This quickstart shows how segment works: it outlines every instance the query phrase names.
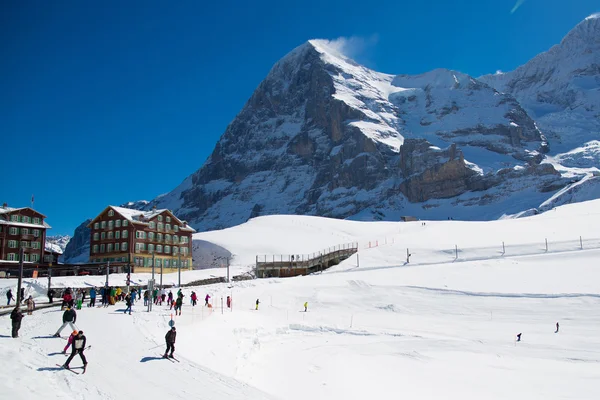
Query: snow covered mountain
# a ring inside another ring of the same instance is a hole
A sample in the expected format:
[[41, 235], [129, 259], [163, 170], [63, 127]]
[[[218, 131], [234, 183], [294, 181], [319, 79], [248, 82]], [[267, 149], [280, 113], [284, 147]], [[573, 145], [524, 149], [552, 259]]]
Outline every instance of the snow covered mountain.
[[[600, 14], [595, 14], [585, 19], [566, 35], [562, 42], [546, 52], [540, 54], [524, 65], [511, 72], [484, 76], [479, 79], [499, 91], [513, 95], [535, 120], [537, 124], [551, 142], [551, 149], [557, 153], [569, 151], [591, 140], [600, 139]], [[598, 166], [598, 158], [591, 165]]]
[[[47, 236], [45, 246], [46, 250], [63, 254], [67, 245], [71, 238], [69, 235], [58, 235], [54, 236]], [[58, 258], [62, 261], [62, 256]]]
[[457, 218], [475, 220], [496, 219], [503, 216], [535, 213], [568, 202], [596, 198], [599, 191], [599, 153], [597, 143], [600, 124], [600, 20], [596, 14], [581, 22], [559, 44], [512, 72], [475, 78], [457, 71], [439, 69], [415, 76], [383, 74], [363, 67], [342, 54], [326, 40], [311, 40], [298, 47], [277, 62], [227, 129], [202, 167], [170, 192], [138, 206], [146, 210], [152, 207], [167, 208], [199, 230], [216, 229], [237, 225], [253, 217], [272, 214], [301, 214], [365, 220], [397, 220], [402, 214], [432, 219]]
[[[252, 217], [270, 214], [304, 214], [357, 219], [397, 219], [401, 214], [436, 219], [450, 217], [472, 219], [491, 219], [537, 207], [564, 188], [589, 175], [577, 169], [563, 174], [561, 161], [546, 159], [546, 154], [559, 145], [546, 137], [545, 128], [554, 139], [560, 127], [550, 128], [552, 120], [546, 119], [542, 130], [536, 119], [540, 116], [540, 108], [531, 106], [540, 97], [541, 85], [526, 87], [531, 78], [520, 78], [521, 84], [511, 83], [510, 74], [476, 79], [460, 72], [441, 69], [415, 76], [383, 74], [361, 66], [337, 51], [328, 41], [312, 40], [295, 49], [276, 64], [223, 135], [205, 164], [173, 191], [154, 200], [151, 204], [168, 208], [200, 230], [226, 227], [241, 223]], [[591, 76], [597, 65], [598, 52], [590, 51], [597, 44], [596, 18], [590, 18], [578, 25], [552, 53], [563, 53], [579, 49], [581, 57], [572, 63], [581, 76]], [[593, 78], [580, 78], [571, 97], [585, 99], [593, 106]], [[562, 83], [566, 79], [564, 69], [548, 69], [544, 75]], [[548, 56], [542, 54], [530, 62], [538, 66]], [[592, 106], [581, 119], [591, 119]], [[580, 146], [586, 143], [576, 138], [572, 142]], [[576, 40], [586, 42], [585, 46], [573, 45]], [[556, 98], [555, 103], [566, 104], [564, 98]]]

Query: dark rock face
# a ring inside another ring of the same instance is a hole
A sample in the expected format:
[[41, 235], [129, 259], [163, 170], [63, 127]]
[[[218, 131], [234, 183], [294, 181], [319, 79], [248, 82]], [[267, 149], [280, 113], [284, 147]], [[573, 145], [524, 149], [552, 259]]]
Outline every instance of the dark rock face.
[[432, 149], [431, 144], [423, 139], [411, 139], [405, 141], [400, 150], [400, 169], [405, 179], [400, 185], [400, 190], [410, 202], [423, 202], [433, 198], [440, 199], [454, 197], [470, 189], [470, 181], [477, 176], [476, 172], [466, 166], [462, 152], [454, 144], [444, 150]]
[[68, 263], [87, 262], [89, 258], [90, 236], [91, 230], [86, 226], [91, 222], [90, 218], [77, 227], [73, 235], [67, 244], [63, 256], [64, 262]]

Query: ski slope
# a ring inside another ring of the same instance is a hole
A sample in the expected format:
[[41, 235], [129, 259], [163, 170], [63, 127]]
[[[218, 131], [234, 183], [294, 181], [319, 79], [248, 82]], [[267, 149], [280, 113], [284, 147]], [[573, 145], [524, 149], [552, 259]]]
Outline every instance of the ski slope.
[[[19, 339], [10, 338], [10, 324], [6, 316], [0, 332], [0, 352], [9, 363], [0, 372], [0, 393], [11, 399], [61, 398], [78, 399], [112, 399], [135, 396], [212, 399], [347, 399], [382, 398], [457, 399], [600, 398], [600, 337], [596, 334], [600, 321], [600, 270], [597, 263], [600, 253], [590, 238], [583, 251], [567, 246], [548, 253], [535, 247], [546, 237], [551, 244], [581, 236], [594, 238], [599, 200], [560, 207], [535, 217], [476, 223], [455, 221], [400, 223], [368, 223], [293, 216], [261, 217], [238, 227], [197, 235], [229, 250], [239, 271], [260, 252], [281, 254], [311, 252], [348, 241], [360, 242], [359, 264], [355, 256], [321, 274], [298, 278], [254, 280], [184, 289], [186, 300], [181, 317], [174, 317], [178, 332], [176, 351], [179, 363], [159, 359], [171, 314], [167, 307], [157, 306], [149, 313], [137, 302], [133, 315], [123, 315], [124, 303], [107, 308], [83, 309], [78, 314], [77, 325], [84, 330], [91, 348], [85, 353], [90, 363], [86, 375], [76, 375], [54, 367], [66, 358], [59, 353], [66, 341], [49, 337], [61, 324], [61, 313], [55, 309], [41, 310], [24, 318]], [[463, 249], [478, 249], [478, 260], [456, 260], [439, 260], [439, 249], [454, 248], [455, 242]], [[209, 292], [214, 308], [188, 305], [192, 289], [202, 298]], [[480, 251], [496, 246], [499, 241], [506, 241], [507, 255], [488, 257]], [[221, 309], [221, 298], [233, 297], [233, 309]], [[417, 248], [409, 264], [405, 264], [406, 246]], [[81, 278], [63, 278], [66, 284], [76, 285]], [[384, 242], [368, 249], [369, 240]], [[518, 255], [533, 247], [537, 254]], [[522, 333], [522, 342], [515, 342], [515, 334]], [[257, 297], [261, 303], [258, 311], [253, 308]], [[303, 312], [303, 302], [308, 301], [308, 312]], [[560, 323], [560, 331], [554, 334], [556, 321]], [[211, 272], [195, 270], [190, 275]], [[71, 365], [81, 364], [77, 357]]]

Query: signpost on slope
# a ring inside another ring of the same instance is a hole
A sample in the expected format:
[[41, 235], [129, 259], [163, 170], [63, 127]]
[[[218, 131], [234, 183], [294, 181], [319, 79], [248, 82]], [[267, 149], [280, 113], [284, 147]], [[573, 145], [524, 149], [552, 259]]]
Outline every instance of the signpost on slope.
[[153, 297], [152, 297], [154, 289], [154, 279], [150, 279], [148, 282], [148, 289], [147, 289], [149, 294], [148, 299], [148, 312], [152, 311]]

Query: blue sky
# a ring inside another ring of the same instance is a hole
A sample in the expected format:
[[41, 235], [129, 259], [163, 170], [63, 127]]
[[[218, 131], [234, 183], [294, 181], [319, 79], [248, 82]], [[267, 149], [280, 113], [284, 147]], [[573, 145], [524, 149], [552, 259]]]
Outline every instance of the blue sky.
[[94, 216], [107, 205], [152, 198], [169, 191], [203, 164], [221, 134], [277, 60], [295, 47], [312, 38], [355, 37], [353, 53], [356, 59], [365, 65], [387, 73], [419, 73], [441, 67], [454, 69], [476, 76], [501, 70], [511, 70], [552, 46], [585, 17], [600, 10], [597, 0], [560, 1], [556, 0], [489, 0], [353, 1], [223, 1], [212, 3], [200, 1], [23, 1], [9, 0], [0, 3], [0, 142], [4, 151], [0, 152], [0, 201], [13, 206], [27, 206], [35, 194], [35, 208], [48, 216], [52, 234], [70, 234], [83, 219]]

